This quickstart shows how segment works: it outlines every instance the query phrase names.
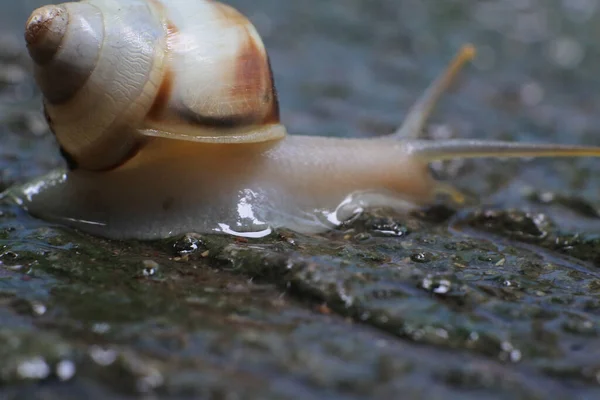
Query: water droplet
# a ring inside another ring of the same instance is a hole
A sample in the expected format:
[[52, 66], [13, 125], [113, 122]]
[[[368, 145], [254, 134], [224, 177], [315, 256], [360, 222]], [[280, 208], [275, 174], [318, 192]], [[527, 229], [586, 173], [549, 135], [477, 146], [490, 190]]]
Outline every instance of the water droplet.
[[20, 378], [25, 379], [45, 379], [50, 373], [50, 368], [44, 359], [40, 357], [34, 357], [19, 364], [17, 368], [17, 373]]
[[420, 263], [426, 263], [431, 261], [431, 254], [423, 252], [419, 252], [421, 253], [416, 253], [412, 255], [410, 257], [412, 261]]
[[353, 305], [354, 299], [350, 294], [346, 293], [346, 289], [340, 284], [338, 284], [338, 295], [343, 302], [346, 307], [350, 307]]
[[89, 353], [90, 357], [98, 364], [102, 366], [107, 366], [112, 364], [116, 360], [118, 353], [114, 350], [109, 349], [105, 350], [99, 346], [95, 345], [90, 348]]
[[154, 276], [157, 272], [159, 268], [159, 264], [156, 262], [152, 260], [144, 260], [143, 263], [144, 267], [143, 272], [144, 277], [149, 277]]
[[58, 363], [56, 367], [56, 374], [60, 381], [66, 381], [70, 379], [75, 375], [76, 369], [75, 365], [72, 361], [68, 360], [63, 360]]
[[451, 283], [449, 280], [443, 279], [438, 282], [437, 281], [437, 285], [433, 284], [433, 289], [432, 291], [437, 294], [445, 294], [449, 292], [451, 287]]
[[434, 278], [430, 276], [426, 276], [422, 281], [421, 285], [423, 289], [430, 291], [436, 294], [445, 294], [449, 292], [451, 288], [451, 281], [447, 279], [443, 278]]
[[200, 235], [194, 234], [187, 234], [175, 242], [174, 249], [178, 255], [182, 257], [196, 252], [200, 248], [204, 248], [204, 244]]
[[34, 315], [39, 316], [46, 314], [47, 308], [43, 303], [34, 301], [31, 304], [32, 311]]
[[46, 305], [40, 302], [35, 300], [31, 300], [16, 298], [11, 302], [11, 306], [19, 313], [35, 316], [40, 316], [44, 315], [47, 311]]
[[406, 236], [408, 232], [407, 228], [392, 220], [388, 219], [382, 219], [373, 221], [372, 226], [373, 231], [384, 235], [401, 237]]
[[520, 350], [515, 348], [511, 343], [507, 341], [503, 341], [500, 345], [502, 352], [500, 355], [500, 359], [504, 360], [508, 360], [512, 362], [517, 362], [521, 360], [522, 354]]
[[1, 254], [0, 255], [0, 259], [5, 260], [3, 261], [10, 260], [15, 260], [20, 256], [16, 253], [11, 251], [8, 251]]
[[515, 363], [521, 360], [522, 355], [520, 351], [521, 350], [516, 349], [512, 351], [511, 350], [509, 358], [511, 362]]
[[430, 290], [432, 286], [433, 282], [432, 278], [428, 276], [424, 278], [421, 284], [422, 288], [427, 289], [425, 290]]
[[137, 387], [140, 392], [148, 392], [160, 386], [164, 383], [164, 379], [160, 372], [154, 369], [147, 371], [147, 375], [138, 380]]
[[95, 323], [92, 327], [92, 331], [95, 333], [99, 334], [103, 334], [107, 333], [110, 329], [110, 325], [108, 323], [102, 322], [100, 323]]
[[511, 343], [507, 341], [503, 341], [502, 343], [501, 341], [501, 349], [506, 352], [513, 350], [513, 347]]
[[440, 329], [436, 329], [435, 332], [437, 336], [443, 339], [448, 339], [449, 337], [448, 331], [442, 328], [438, 328]]

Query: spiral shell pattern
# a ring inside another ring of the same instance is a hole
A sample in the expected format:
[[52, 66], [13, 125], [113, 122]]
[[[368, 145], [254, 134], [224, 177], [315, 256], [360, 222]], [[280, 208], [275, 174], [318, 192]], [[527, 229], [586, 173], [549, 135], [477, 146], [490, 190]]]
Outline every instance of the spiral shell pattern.
[[150, 137], [143, 134], [144, 130], [157, 130], [184, 134], [208, 142], [221, 142], [224, 137], [240, 143], [264, 140], [250, 134], [256, 127], [279, 123], [279, 109], [269, 60], [261, 38], [249, 20], [231, 6], [208, 0], [89, 0], [42, 7], [34, 11], [27, 22], [25, 36], [30, 56], [34, 62], [36, 80], [43, 94], [47, 120], [71, 166], [91, 170], [109, 170], [120, 166], [142, 149]]

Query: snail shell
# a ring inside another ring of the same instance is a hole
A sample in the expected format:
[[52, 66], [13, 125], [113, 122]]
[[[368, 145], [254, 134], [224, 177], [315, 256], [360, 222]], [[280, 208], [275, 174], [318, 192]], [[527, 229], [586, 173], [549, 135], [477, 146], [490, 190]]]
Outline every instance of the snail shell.
[[279, 122], [279, 108], [268, 57], [261, 38], [248, 19], [231, 7], [215, 1], [163, 0], [90, 0], [80, 2], [45, 6], [35, 11], [27, 21], [25, 36], [29, 53], [35, 64], [35, 78], [43, 93], [46, 118], [71, 166], [91, 170], [106, 170], [121, 165], [139, 151], [149, 135], [204, 142], [237, 143], [261, 142], [285, 137], [285, 129]]

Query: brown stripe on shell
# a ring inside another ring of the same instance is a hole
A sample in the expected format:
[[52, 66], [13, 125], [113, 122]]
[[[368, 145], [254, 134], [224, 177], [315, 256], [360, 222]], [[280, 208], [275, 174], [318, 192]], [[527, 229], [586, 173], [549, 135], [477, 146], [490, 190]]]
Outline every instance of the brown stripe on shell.
[[279, 123], [279, 105], [269, 58], [262, 43], [257, 43], [250, 31], [253, 27], [251, 22], [242, 14], [234, 8], [223, 4], [219, 4], [220, 11], [230, 24], [245, 28], [246, 40], [235, 62], [235, 81], [231, 87], [230, 94], [232, 98], [246, 97], [250, 106], [247, 117], [243, 118], [245, 122], [250, 122], [256, 124], [262, 124]]
[[[249, 108], [235, 115], [214, 116], [202, 115], [182, 104], [171, 104], [172, 109], [177, 110], [176, 116], [179, 121], [195, 125], [199, 127], [229, 129], [252, 125], [279, 123], [280, 119], [278, 99], [274, 84], [273, 75], [269, 59], [263, 48], [256, 43], [246, 27], [251, 24], [247, 18], [233, 7], [220, 3], [214, 2], [228, 23], [245, 28], [247, 40], [235, 62], [235, 81], [229, 93], [232, 98], [243, 96], [248, 98]], [[170, 103], [173, 103], [172, 94], [175, 79], [174, 72], [167, 63], [169, 58], [167, 53], [165, 70], [161, 84], [158, 90], [154, 101], [146, 117], [151, 120], [164, 122], [173, 116], [165, 112]], [[167, 26], [167, 50], [173, 47], [172, 43], [177, 40], [179, 29], [169, 20]], [[164, 11], [164, 7], [159, 0], [150, 0], [155, 6]]]
[[228, 129], [241, 127], [255, 124], [257, 122], [255, 114], [219, 116], [216, 117], [212, 116], [204, 116], [186, 108], [179, 109], [179, 116], [186, 122], [204, 127]]
[[[31, 57], [34, 61], [34, 71], [35, 79], [45, 98], [50, 104], [57, 105], [67, 103], [84, 87], [92, 74], [98, 62], [104, 38], [104, 32], [91, 33], [86, 31], [80, 32], [79, 25], [88, 26], [91, 22], [86, 18], [98, 19], [97, 24], [101, 19], [100, 11], [91, 15], [71, 13], [62, 5], [48, 5], [40, 8], [33, 13], [28, 22], [25, 37], [28, 42], [27, 46]], [[90, 55], [95, 50], [95, 55], [91, 57], [73, 57], [74, 53], [79, 53], [78, 48], [85, 45], [87, 49], [84, 53]]]
[[95, 169], [95, 171], [102, 172], [106, 172], [117, 169], [123, 166], [133, 158], [145, 147], [149, 140], [152, 140], [152, 138], [147, 138], [139, 138], [129, 150], [119, 161], [115, 163], [99, 169]]
[[[101, 172], [107, 172], [121, 167], [133, 158], [145, 147], [147, 143], [152, 138], [140, 138], [118, 162], [109, 165], [105, 167], [99, 168], [94, 168], [90, 170]], [[79, 163], [76, 157], [74, 156], [61, 145], [59, 145], [59, 150], [62, 157], [65, 161], [69, 170], [74, 170], [79, 168]]]
[[[64, 104], [72, 100], [75, 95], [85, 86], [93, 72], [93, 68], [81, 74], [77, 69], [64, 69], [62, 63], [50, 63], [43, 67], [36, 66], [35, 73], [40, 88], [46, 100], [53, 105], [59, 105]], [[65, 76], [67, 79], [60, 79]]]
[[280, 113], [278, 95], [276, 88], [271, 65], [270, 59], [267, 54], [267, 61], [269, 72], [269, 82], [268, 91], [266, 94], [264, 101], [266, 101], [268, 98], [271, 103], [270, 113], [265, 116], [263, 123], [268, 124], [275, 124], [280, 122]]
[[[59, 151], [62, 157], [65, 161], [69, 170], [74, 170], [78, 168], [78, 164], [75, 159], [63, 146], [59, 144]], [[58, 139], [55, 132], [53, 128], [53, 122], [51, 117], [48, 112], [46, 104], [44, 102], [43, 109], [43, 114], [51, 132], [58, 142]]]
[[[204, 127], [229, 129], [252, 125], [274, 124], [280, 122], [280, 114], [277, 94], [274, 84], [269, 59], [259, 52], [252, 50], [248, 53], [243, 52], [238, 59], [238, 63], [236, 71], [236, 82], [232, 87], [230, 93], [231, 97], [246, 96], [247, 92], [251, 92], [249, 100], [250, 108], [244, 113], [220, 116], [208, 116], [200, 114], [182, 105], [178, 109], [178, 115], [183, 121]], [[265, 62], [267, 68], [265, 73]], [[259, 78], [255, 78], [258, 74]]]
[[172, 69], [168, 66], [166, 66], [162, 81], [155, 98], [146, 117], [152, 120], [159, 120], [163, 111], [168, 104], [170, 99], [173, 86], [173, 82], [174, 78]]
[[246, 111], [255, 121], [255, 123], [263, 123], [265, 118], [277, 113], [273, 108], [277, 108], [276, 100], [273, 91], [273, 84], [268, 59], [262, 47], [257, 44], [246, 27], [247, 40], [242, 46], [235, 62], [235, 80], [229, 92], [231, 98], [245, 98], [250, 109]]

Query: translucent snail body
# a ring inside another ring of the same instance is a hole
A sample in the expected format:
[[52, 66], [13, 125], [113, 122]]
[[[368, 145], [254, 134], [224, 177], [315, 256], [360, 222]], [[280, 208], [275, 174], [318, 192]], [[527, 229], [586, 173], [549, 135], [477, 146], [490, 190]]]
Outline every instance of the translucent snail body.
[[91, 0], [36, 9], [26, 24], [26, 37], [37, 81], [43, 93], [47, 120], [70, 167], [11, 190], [10, 195], [33, 215], [109, 238], [157, 239], [189, 232], [260, 236], [282, 227], [305, 233], [321, 232], [336, 226], [362, 209], [378, 206], [409, 210], [433, 203], [439, 193], [449, 194], [460, 203], [461, 193], [433, 179], [428, 170], [429, 161], [463, 157], [600, 156], [600, 148], [462, 140], [432, 142], [417, 139], [437, 99], [457, 71], [475, 52], [470, 46], [465, 47], [450, 66], [419, 99], [400, 128], [389, 136], [370, 139], [348, 139], [289, 135], [280, 123], [277, 96], [267, 54], [261, 39], [249, 21], [233, 8], [215, 1], [157, 0]]

